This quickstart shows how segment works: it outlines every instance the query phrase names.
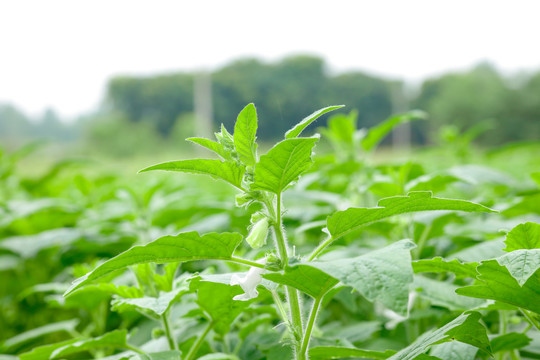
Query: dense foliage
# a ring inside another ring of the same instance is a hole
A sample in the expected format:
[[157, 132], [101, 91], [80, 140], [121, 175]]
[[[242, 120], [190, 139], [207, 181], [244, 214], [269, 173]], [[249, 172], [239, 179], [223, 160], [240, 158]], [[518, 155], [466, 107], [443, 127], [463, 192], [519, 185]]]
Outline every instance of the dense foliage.
[[[188, 139], [216, 154], [206, 159], [168, 161], [144, 168], [137, 177], [111, 175], [90, 165], [64, 160], [39, 177], [22, 176], [19, 167], [32, 146], [0, 157], [0, 354], [0, 359], [297, 359], [328, 359], [335, 358], [464, 360], [469, 359], [540, 359], [540, 144], [523, 144], [480, 155], [468, 146], [468, 138], [455, 135], [445, 147], [404, 162], [391, 159], [375, 161], [374, 149], [395, 125], [426, 117], [420, 111], [394, 116], [368, 130], [357, 128], [356, 112], [331, 115], [326, 126], [318, 129], [322, 136], [305, 137], [303, 131], [320, 116], [340, 109], [335, 105], [314, 112], [285, 132], [284, 139], [260, 156], [256, 107], [250, 103], [239, 113], [231, 134], [224, 126], [214, 140], [199, 138]], [[487, 163], [506, 166], [511, 172], [489, 167]]]

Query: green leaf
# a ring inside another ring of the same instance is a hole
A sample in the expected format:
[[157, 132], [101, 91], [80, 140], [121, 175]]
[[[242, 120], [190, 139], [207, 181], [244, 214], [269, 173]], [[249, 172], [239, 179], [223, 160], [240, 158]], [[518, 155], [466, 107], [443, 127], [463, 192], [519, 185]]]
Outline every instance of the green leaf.
[[368, 350], [364, 350], [353, 348], [342, 347], [332, 346], [324, 346], [319, 347], [314, 347], [308, 350], [309, 358], [314, 360], [317, 359], [333, 359], [348, 358], [371, 359], [386, 359], [395, 354], [395, 351], [387, 350], [383, 352]]
[[495, 259], [501, 264], [507, 268], [512, 276], [517, 280], [521, 287], [540, 267], [540, 249], [526, 250], [528, 249], [522, 249], [520, 250], [516, 250]]
[[284, 140], [275, 145], [267, 154], [263, 155], [255, 167], [255, 171], [254, 182], [251, 186], [251, 190], [264, 190], [279, 194], [290, 185], [297, 180], [299, 176], [310, 168], [313, 162], [311, 159], [312, 150], [316, 142], [319, 140], [317, 136], [308, 138], [296, 138]]
[[336, 105], [332, 106], [329, 106], [318, 110], [309, 115], [291, 129], [285, 133], [285, 138], [288, 139], [298, 137], [304, 129], [308, 126], [318, 118], [323, 115], [334, 110], [344, 107], [346, 105]]
[[124, 252], [100, 265], [92, 271], [84, 276], [76, 280], [64, 295], [67, 296], [75, 290], [112, 272], [132, 265], [152, 262], [160, 263], [213, 259], [227, 260], [231, 258], [233, 253], [236, 248], [243, 240], [241, 235], [237, 233], [211, 233], [200, 236], [196, 231], [177, 234], [176, 236], [165, 236], [158, 239], [143, 246], [136, 246]]
[[175, 289], [169, 292], [160, 292], [159, 297], [153, 297], [131, 298], [126, 299], [122, 298], [116, 298], [111, 304], [113, 310], [121, 312], [138, 310], [144, 312], [150, 312], [154, 317], [158, 318], [169, 310], [173, 303], [177, 302], [181, 296], [189, 291], [189, 285], [185, 282]]
[[195, 137], [191, 137], [193, 138], [188, 138], [185, 140], [192, 142], [201, 146], [215, 153], [225, 160], [231, 160], [232, 158], [224, 148], [223, 145], [218, 142], [213, 141], [205, 138]]
[[127, 330], [114, 330], [99, 337], [82, 340], [66, 345], [55, 350], [51, 353], [50, 359], [60, 358], [72, 354], [94, 349], [99, 348], [113, 348], [118, 349], [127, 347], [126, 339], [127, 335]]
[[334, 286], [339, 282], [335, 278], [330, 276], [324, 272], [308, 265], [296, 265], [294, 266], [287, 267], [283, 273], [272, 273], [264, 274], [263, 277], [267, 279], [283, 285], [291, 286], [303, 292], [316, 299], [318, 299], [325, 295]]
[[450, 310], [465, 310], [478, 307], [484, 303], [485, 301], [474, 299], [456, 294], [455, 291], [458, 287], [449, 283], [435, 280], [422, 276], [417, 275], [414, 279], [413, 286], [417, 291], [419, 296], [430, 301], [434, 305], [444, 307]]
[[450, 272], [454, 273], [458, 279], [467, 278], [467, 277], [475, 279], [477, 275], [476, 267], [480, 264], [475, 262], [469, 263], [462, 263], [458, 260], [454, 259], [450, 261], [440, 258], [442, 257], [437, 257], [432, 259], [425, 259], [413, 261], [412, 265], [415, 273], [422, 273], [429, 272], [433, 273]]
[[461, 315], [452, 321], [434, 331], [426, 333], [421, 336], [413, 343], [396, 354], [389, 358], [389, 360], [411, 360], [424, 353], [433, 345], [455, 340], [477, 347], [491, 355], [491, 350], [489, 340], [487, 336], [485, 327], [478, 322], [481, 317], [479, 312], [470, 312]]
[[515, 227], [507, 234], [505, 242], [506, 246], [504, 250], [509, 252], [511, 251], [523, 249], [540, 249], [540, 224], [529, 222], [520, 224]]
[[496, 337], [491, 340], [491, 346], [494, 353], [501, 351], [507, 351], [515, 349], [519, 349], [528, 345], [532, 341], [529, 337], [522, 333], [518, 333], [512, 332], [514, 333], [507, 333]]
[[3, 347], [8, 350], [11, 349], [35, 339], [40, 338], [46, 335], [59, 332], [65, 332], [71, 335], [75, 330], [76, 326], [78, 325], [79, 321], [78, 319], [73, 319], [71, 320], [63, 321], [49, 324], [21, 333], [13, 337], [8, 339], [3, 343]]
[[257, 120], [257, 116], [256, 109], [253, 103], [250, 103], [240, 112], [237, 118], [234, 129], [234, 145], [240, 159], [244, 164], [251, 166], [257, 162], [257, 156], [256, 152], [257, 146], [256, 142]]
[[188, 173], [208, 175], [215, 179], [223, 180], [231, 184], [236, 187], [241, 189], [241, 184], [245, 170], [245, 168], [233, 162], [227, 161], [224, 162], [219, 160], [211, 159], [194, 159], [190, 160], [183, 160], [166, 162], [150, 166], [139, 171], [139, 173], [144, 172], [158, 170], [184, 172]]
[[431, 192], [411, 192], [406, 196], [398, 196], [381, 199], [376, 208], [350, 208], [346, 210], [336, 212], [327, 219], [327, 227], [334, 240], [371, 223], [397, 215], [402, 214], [422, 211], [449, 210], [471, 212], [497, 212], [482, 205], [467, 201], [433, 197]]
[[304, 264], [316, 268], [341, 281], [344, 285], [352, 287], [359, 292], [370, 301], [379, 301], [390, 309], [402, 315], [406, 316], [409, 296], [409, 285], [413, 280], [410, 250], [417, 245], [408, 240], [402, 240], [388, 246], [354, 258], [342, 259], [331, 261], [317, 261]]
[[80, 338], [75, 338], [77, 339], [72, 339], [52, 344], [36, 347], [31, 350], [31, 351], [24, 353], [20, 355], [20, 360], [40, 360], [49, 359], [52, 353], [57, 349], [61, 348], [65, 346], [70, 345], [82, 340], [84, 340]]
[[430, 355], [437, 357], [444, 360], [474, 360], [478, 351], [478, 348], [468, 344], [456, 341], [449, 342], [433, 346], [430, 351]]
[[461, 295], [485, 299], [491, 299], [506, 303], [532, 311], [540, 314], [540, 303], [539, 299], [540, 283], [540, 272], [534, 273], [523, 286], [520, 286], [517, 280], [513, 277], [505, 266], [498, 264], [500, 263], [495, 259], [483, 261], [476, 269], [479, 273], [478, 280], [474, 285], [463, 287], [456, 290], [457, 293]]
[[198, 303], [201, 309], [205, 311], [210, 316], [211, 320], [214, 324], [213, 328], [218, 334], [225, 335], [229, 330], [231, 324], [242, 311], [249, 305], [251, 301], [239, 301], [233, 300], [233, 297], [242, 293], [244, 291], [238, 286], [232, 286], [225, 284], [203, 281], [196, 279], [192, 281], [193, 286], [197, 289]]
[[137, 359], [144, 360], [182, 360], [182, 352], [178, 350], [166, 350], [168, 351], [163, 351], [145, 354], [139, 354], [137, 358]]
[[370, 128], [370, 129], [366, 137], [362, 141], [362, 146], [364, 150], [369, 151], [373, 149], [394, 127], [400, 124], [406, 123], [413, 120], [424, 119], [428, 116], [424, 112], [420, 111], [413, 111], [408, 113], [393, 116], [374, 127]]
[[238, 357], [232, 354], [218, 353], [214, 353], [212, 354], [208, 354], [198, 358], [197, 360], [240, 360]]

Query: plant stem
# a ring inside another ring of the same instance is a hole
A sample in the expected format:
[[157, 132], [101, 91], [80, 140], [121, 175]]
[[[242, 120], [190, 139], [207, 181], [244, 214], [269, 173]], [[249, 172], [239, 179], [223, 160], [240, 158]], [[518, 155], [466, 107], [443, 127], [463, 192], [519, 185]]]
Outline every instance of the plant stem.
[[171, 350], [177, 350], [178, 348], [177, 344], [175, 340], [172, 332], [170, 326], [167, 312], [166, 312], [161, 316], [163, 325], [165, 330], [166, 336], [168, 340], [169, 346]]
[[230, 260], [230, 261], [246, 265], [254, 267], [256, 267], [264, 269], [265, 267], [265, 265], [249, 260], [233, 256], [232, 256]]
[[317, 247], [310, 255], [308, 259], [308, 261], [312, 261], [329, 245], [335, 240], [332, 236], [329, 236], [327, 239], [317, 246]]
[[529, 323], [533, 325], [539, 330], [540, 330], [540, 324], [529, 314], [527, 310], [520, 308], [521, 313], [522, 313], [529, 322]]
[[284, 307], [282, 302], [276, 290], [271, 290], [272, 296], [277, 307], [280, 315], [282, 319], [282, 321], [288, 324], [288, 319], [287, 314]]
[[185, 360], [193, 360], [196, 354], [203, 342], [205, 338], [214, 325], [214, 321], [210, 321], [205, 329], [195, 342], [191, 347], [188, 353], [185, 358]]
[[126, 344], [125, 348], [129, 350], [131, 350], [137, 353], [141, 354], [145, 354], [145, 352], [137, 347], [129, 344]]
[[325, 297], [323, 296], [314, 300], [305, 332], [303, 338], [300, 352], [301, 352], [302, 356], [305, 356], [309, 343], [311, 335], [320, 307], [322, 300]]
[[[275, 223], [272, 225], [274, 232], [278, 248], [278, 252], [283, 268], [287, 267], [288, 261], [288, 255], [287, 244], [283, 227], [281, 215], [282, 211], [281, 207], [282, 203], [281, 198], [281, 192], [277, 196], [277, 207], [275, 211], [271, 201], [265, 201], [269, 214], [275, 218]], [[286, 285], [287, 297], [288, 299], [293, 329], [293, 334], [298, 342], [302, 339], [303, 328], [299, 296], [298, 291], [294, 288]]]

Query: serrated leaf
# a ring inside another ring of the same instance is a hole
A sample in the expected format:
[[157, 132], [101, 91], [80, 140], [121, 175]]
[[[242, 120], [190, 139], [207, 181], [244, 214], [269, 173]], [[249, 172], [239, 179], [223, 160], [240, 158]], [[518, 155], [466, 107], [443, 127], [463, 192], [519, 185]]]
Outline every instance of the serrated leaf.
[[127, 335], [127, 330], [114, 330], [99, 337], [82, 340], [66, 345], [55, 350], [51, 353], [50, 359], [60, 358], [68, 355], [85, 351], [92, 349], [108, 347], [118, 349], [127, 347], [126, 339]]
[[321, 261], [310, 262], [305, 264], [318, 269], [337, 279], [347, 286], [351, 286], [370, 301], [379, 301], [390, 309], [402, 315], [407, 315], [407, 310], [409, 295], [409, 285], [413, 280], [410, 250], [417, 245], [408, 240], [402, 240], [385, 247], [354, 258], [334, 260], [325, 262]]
[[287, 269], [282, 273], [272, 273], [264, 274], [263, 277], [267, 279], [283, 285], [291, 286], [303, 292], [316, 299], [320, 298], [328, 292], [333, 287], [338, 283], [338, 280], [322, 271], [307, 265], [296, 265], [285, 268]]
[[430, 355], [437, 357], [444, 360], [474, 360], [478, 351], [478, 348], [468, 344], [456, 341], [449, 342], [433, 346], [430, 351]]
[[242, 293], [244, 291], [238, 286], [233, 286], [225, 284], [205, 281], [195, 279], [191, 282], [197, 290], [197, 302], [202, 310], [204, 310], [211, 318], [211, 320], [214, 324], [213, 328], [215, 332], [222, 335], [226, 334], [229, 330], [231, 324], [236, 318], [250, 303], [250, 301], [239, 301], [233, 300], [233, 297]]
[[371, 223], [397, 215], [402, 214], [423, 211], [446, 210], [473, 212], [496, 212], [482, 205], [464, 200], [457, 200], [433, 197], [431, 192], [411, 192], [406, 196], [397, 196], [381, 199], [376, 208], [350, 208], [346, 210], [336, 212], [327, 219], [327, 227], [334, 240], [339, 238], [351, 232]]
[[371, 359], [386, 359], [395, 354], [395, 351], [387, 350], [383, 352], [370, 350], [364, 350], [360, 349], [343, 347], [331, 346], [322, 346], [310, 348], [308, 352], [309, 358], [314, 360], [317, 359], [333, 359], [348, 358]]
[[508, 252], [521, 249], [540, 249], [540, 224], [529, 222], [520, 224], [515, 227], [507, 234], [505, 242], [506, 246], [504, 250]]
[[196, 231], [177, 234], [176, 236], [165, 236], [158, 239], [143, 246], [136, 246], [124, 252], [100, 265], [92, 271], [84, 276], [76, 280], [64, 295], [67, 296], [75, 290], [100, 278], [116, 270], [133, 265], [152, 262], [159, 263], [214, 259], [229, 260], [237, 246], [241, 243], [243, 239], [241, 235], [237, 233], [211, 233], [200, 236]]
[[311, 159], [312, 150], [316, 142], [319, 140], [317, 136], [308, 138], [296, 138], [284, 140], [275, 145], [269, 152], [261, 157], [255, 168], [254, 182], [251, 186], [251, 190], [264, 190], [279, 194], [299, 178], [299, 176], [310, 168], [313, 162]]
[[454, 340], [469, 344], [481, 349], [491, 355], [491, 350], [485, 327], [478, 322], [481, 317], [479, 312], [469, 312], [461, 315], [452, 321], [434, 331], [426, 333], [421, 336], [413, 343], [396, 354], [389, 358], [389, 360], [410, 360], [414, 359], [421, 354], [425, 353], [431, 346]]
[[540, 285], [540, 272], [534, 273], [523, 286], [520, 286], [517, 280], [513, 277], [505, 266], [499, 264], [497, 260], [493, 259], [484, 261], [476, 268], [480, 275], [477, 276], [478, 280], [474, 285], [459, 288], [455, 291], [461, 295], [485, 299], [491, 299], [506, 303], [532, 311], [540, 314], [540, 303], [539, 299]]
[[234, 145], [240, 159], [244, 164], [252, 166], [257, 162], [257, 156], [256, 152], [257, 146], [256, 142], [257, 120], [257, 116], [256, 109], [253, 103], [250, 103], [240, 112], [237, 118], [234, 129]]
[[36, 328], [30, 330], [19, 334], [13, 337], [8, 339], [3, 343], [3, 347], [9, 350], [15, 347], [37, 338], [39, 338], [49, 334], [60, 332], [65, 332], [71, 335], [80, 321], [77, 319], [73, 319], [49, 324]]
[[231, 160], [231, 157], [224, 148], [223, 145], [218, 142], [213, 141], [205, 138], [195, 137], [191, 137], [193, 138], [188, 138], [185, 140], [192, 142], [201, 146], [215, 153], [225, 160]]
[[495, 259], [500, 263], [498, 264], [505, 266], [513, 277], [517, 280], [521, 287], [540, 267], [540, 249], [534, 249], [530, 250], [526, 249], [519, 249], [521, 250], [516, 250]]
[[466, 278], [468, 277], [472, 278], [476, 278], [477, 274], [476, 268], [479, 264], [475, 262], [471, 263], [461, 263], [459, 260], [455, 259], [449, 261], [441, 258], [442, 257], [438, 257], [431, 259], [425, 259], [413, 261], [412, 265], [415, 273], [421, 273], [430, 272], [434, 273], [449, 272], [454, 273], [458, 279]]
[[323, 115], [334, 110], [344, 107], [346, 105], [335, 105], [333, 106], [329, 106], [318, 110], [314, 112], [306, 117], [296, 125], [285, 133], [285, 138], [288, 139], [297, 137], [301, 134], [303, 130], [318, 118]]
[[507, 333], [496, 337], [491, 340], [491, 346], [494, 353], [501, 351], [507, 351], [515, 349], [519, 349], [528, 345], [532, 340], [526, 335], [522, 333], [518, 333], [512, 332], [514, 333]]
[[456, 294], [455, 291], [458, 287], [447, 282], [445, 282], [435, 280], [422, 276], [418, 275], [414, 277], [413, 286], [421, 297], [429, 301], [434, 305], [444, 307], [450, 310], [467, 310], [481, 305], [485, 302], [478, 299], [474, 299]]
[[408, 113], [396, 115], [389, 118], [378, 125], [369, 129], [367, 136], [363, 139], [361, 143], [363, 148], [367, 151], [372, 150], [396, 125], [402, 124], [408, 122], [412, 120], [424, 119], [428, 116], [424, 112], [420, 111], [413, 111]]
[[140, 170], [139, 173], [144, 172], [157, 170], [182, 172], [207, 175], [215, 179], [226, 181], [236, 187], [241, 189], [241, 184], [245, 170], [244, 167], [230, 161], [223, 161], [212, 159], [193, 159], [191, 160], [183, 160], [163, 162]]

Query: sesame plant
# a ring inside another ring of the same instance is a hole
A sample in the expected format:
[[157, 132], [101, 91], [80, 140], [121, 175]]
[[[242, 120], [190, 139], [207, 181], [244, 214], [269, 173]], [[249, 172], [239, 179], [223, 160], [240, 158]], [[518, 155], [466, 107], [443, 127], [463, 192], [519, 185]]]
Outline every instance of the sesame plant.
[[[314, 162], [320, 135], [304, 136], [307, 127], [320, 117], [343, 106], [330, 106], [314, 112], [284, 134], [284, 138], [262, 155], [257, 144], [257, 111], [251, 103], [238, 114], [232, 135], [223, 125], [215, 140], [196, 138], [187, 139], [214, 153], [214, 158], [168, 161], [145, 168], [140, 173], [160, 170], [205, 175], [229, 185], [234, 192], [225, 192], [224, 205], [216, 205], [202, 228], [216, 226], [219, 207], [227, 208], [233, 219], [249, 218], [249, 227], [231, 225], [220, 232], [187, 229], [168, 233], [166, 225], [160, 227], [159, 235], [152, 239], [152, 215], [148, 207], [162, 183], [153, 186], [140, 204], [129, 190], [123, 197], [132, 200], [139, 218], [147, 220], [134, 229], [139, 244], [91, 267], [79, 265], [72, 273], [81, 276], [67, 287], [57, 284], [41, 290], [56, 293], [55, 301], [62, 306], [85, 309], [87, 326], [82, 332], [77, 320], [67, 320], [6, 340], [2, 349], [12, 349], [37, 334], [60, 329], [72, 335], [69, 339], [41, 346], [20, 354], [21, 359], [72, 359], [83, 353], [95, 358], [124, 359], [327, 359], [350, 358], [403, 360], [521, 359], [540, 359], [540, 224], [520, 218], [540, 192], [534, 185], [520, 201], [498, 209], [489, 190], [502, 192], [500, 183], [493, 187], [487, 183], [473, 201], [435, 196], [454, 183], [456, 195], [466, 195], [472, 181], [493, 174], [472, 166], [427, 173], [416, 163], [385, 166], [372, 165], [370, 158], [374, 149], [394, 126], [425, 116], [420, 111], [397, 115], [369, 130], [357, 129], [355, 113], [333, 115], [321, 132], [331, 144], [330, 154]], [[141, 345], [138, 335], [149, 331], [143, 324], [152, 324], [151, 340]], [[176, 199], [204, 203], [204, 194], [198, 193], [199, 199], [190, 198], [189, 190]], [[510, 229], [501, 240], [500, 228]]]

